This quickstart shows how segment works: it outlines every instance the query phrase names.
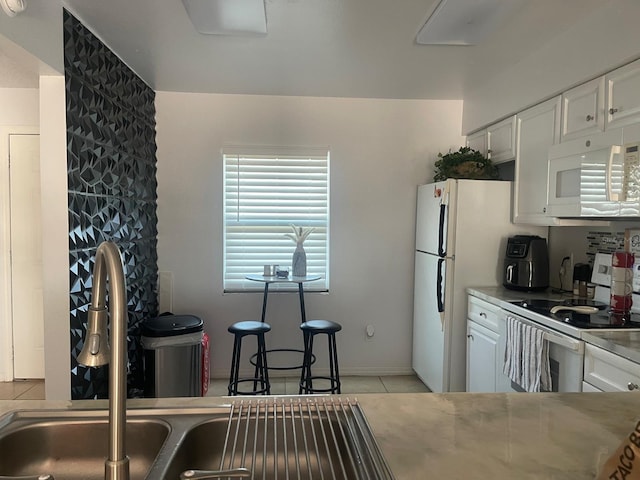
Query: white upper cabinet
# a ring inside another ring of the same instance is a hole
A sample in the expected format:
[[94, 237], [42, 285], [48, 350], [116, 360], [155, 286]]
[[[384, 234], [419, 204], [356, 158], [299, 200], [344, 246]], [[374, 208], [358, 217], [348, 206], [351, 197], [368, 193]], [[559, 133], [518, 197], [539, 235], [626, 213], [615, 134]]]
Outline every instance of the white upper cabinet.
[[619, 68], [611, 72], [605, 76], [606, 99], [605, 124], [606, 129], [618, 127], [640, 122], [640, 59], [629, 64]]
[[516, 151], [516, 116], [514, 115], [487, 128], [488, 157], [495, 163], [501, 163], [515, 159]]
[[486, 157], [488, 153], [487, 130], [483, 129], [468, 136], [466, 144], [471, 149], [479, 151], [482, 155]]
[[562, 94], [562, 118], [561, 141], [572, 139], [585, 135], [596, 133], [604, 130], [605, 124], [604, 106], [605, 81], [604, 76], [578, 86]]
[[496, 123], [486, 128], [476, 132], [468, 136], [466, 146], [478, 151], [495, 163], [501, 163], [515, 159], [516, 145], [516, 116], [514, 115], [506, 119]]
[[554, 225], [556, 220], [546, 215], [548, 172], [548, 147], [559, 142], [560, 134], [561, 108], [561, 97], [558, 96], [528, 109], [516, 115], [517, 138], [513, 209], [513, 223], [541, 225]]

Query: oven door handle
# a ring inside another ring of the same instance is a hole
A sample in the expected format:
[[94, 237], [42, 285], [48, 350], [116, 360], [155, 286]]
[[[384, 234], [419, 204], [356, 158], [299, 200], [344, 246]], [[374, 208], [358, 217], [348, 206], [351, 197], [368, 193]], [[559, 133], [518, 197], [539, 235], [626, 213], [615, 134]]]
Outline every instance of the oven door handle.
[[585, 342], [561, 335], [558, 335], [544, 330], [544, 339], [548, 341], [559, 345], [570, 350], [575, 351], [580, 354], [584, 353], [584, 343]]

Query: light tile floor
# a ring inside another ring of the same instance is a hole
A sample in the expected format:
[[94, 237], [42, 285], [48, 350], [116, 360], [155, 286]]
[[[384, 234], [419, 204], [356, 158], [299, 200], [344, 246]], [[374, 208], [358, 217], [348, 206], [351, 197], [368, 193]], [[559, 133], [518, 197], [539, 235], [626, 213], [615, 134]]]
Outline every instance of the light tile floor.
[[[403, 375], [401, 376], [345, 376], [341, 377], [341, 393], [346, 394], [373, 393], [405, 393], [426, 392], [430, 391], [415, 375]], [[299, 390], [298, 383], [300, 379], [293, 377], [288, 377], [284, 378], [275, 378], [271, 379], [271, 393], [275, 395], [297, 395]], [[215, 379], [211, 381], [209, 388], [208, 396], [218, 396], [227, 395], [228, 379]]]
[[[346, 376], [341, 378], [342, 393], [348, 394], [371, 393], [402, 393], [429, 392], [428, 388], [415, 376], [411, 375], [401, 376]], [[22, 380], [13, 382], [0, 382], [0, 400], [13, 400], [17, 399], [24, 400], [45, 400], [44, 380]], [[298, 395], [298, 379], [293, 377], [272, 379], [272, 394], [281, 395]], [[227, 387], [228, 379], [212, 379], [207, 396], [222, 396], [227, 395]]]

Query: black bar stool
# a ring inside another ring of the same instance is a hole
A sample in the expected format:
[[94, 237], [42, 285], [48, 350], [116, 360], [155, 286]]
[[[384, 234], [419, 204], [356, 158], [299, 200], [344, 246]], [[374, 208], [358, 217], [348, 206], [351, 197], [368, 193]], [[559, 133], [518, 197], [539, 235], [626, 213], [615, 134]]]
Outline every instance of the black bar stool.
[[[271, 331], [271, 325], [258, 321], [243, 321], [232, 324], [227, 330], [234, 335], [234, 343], [228, 391], [229, 395], [247, 395], [270, 394], [270, 386], [268, 374], [267, 360], [265, 342], [265, 333]], [[242, 338], [248, 335], [255, 335], [257, 338], [257, 350], [254, 377], [250, 378], [239, 378], [239, 371], [240, 363]], [[253, 381], [253, 390], [249, 391], [239, 391], [239, 384]], [[260, 388], [257, 387], [259, 382]]]
[[[341, 325], [335, 322], [327, 320], [311, 320], [301, 324], [300, 327], [303, 332], [304, 342], [304, 354], [303, 363], [299, 387], [299, 394], [328, 393], [341, 393], [337, 351], [335, 334], [342, 329]], [[311, 370], [311, 366], [314, 360], [313, 348], [314, 336], [318, 334], [326, 334], [328, 339], [329, 372], [329, 376], [313, 376]], [[313, 387], [313, 381], [319, 379], [328, 380], [330, 384], [330, 388], [319, 389]]]

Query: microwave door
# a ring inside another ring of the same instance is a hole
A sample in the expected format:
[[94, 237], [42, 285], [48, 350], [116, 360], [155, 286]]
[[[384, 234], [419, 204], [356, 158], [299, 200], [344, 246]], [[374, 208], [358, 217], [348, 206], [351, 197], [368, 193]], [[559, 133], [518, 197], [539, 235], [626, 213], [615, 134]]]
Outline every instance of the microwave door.
[[620, 162], [620, 154], [613, 151], [610, 146], [605, 148], [557, 157], [550, 156], [549, 165], [548, 211], [552, 215], [560, 217], [601, 217], [618, 216], [620, 212], [620, 204], [617, 200], [621, 187]]
[[614, 145], [609, 147], [588, 152], [582, 155], [580, 178], [580, 204], [581, 216], [592, 216], [597, 217], [620, 216], [620, 204], [619, 200], [622, 189], [622, 165], [621, 146]]

